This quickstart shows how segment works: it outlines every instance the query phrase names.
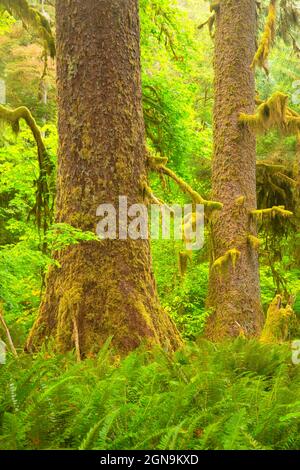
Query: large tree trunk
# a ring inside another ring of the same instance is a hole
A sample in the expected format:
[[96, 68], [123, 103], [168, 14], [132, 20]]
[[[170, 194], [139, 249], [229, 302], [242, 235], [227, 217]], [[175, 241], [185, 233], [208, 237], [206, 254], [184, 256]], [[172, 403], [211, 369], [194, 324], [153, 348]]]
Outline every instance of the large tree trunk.
[[[258, 255], [252, 243], [248, 239], [249, 235], [256, 236], [256, 227], [249, 214], [250, 211], [256, 208], [256, 141], [252, 132], [238, 123], [239, 113], [244, 112], [252, 114], [254, 109], [255, 91], [254, 71], [250, 68], [255, 52], [256, 16], [256, 0], [221, 0], [216, 13], [215, 55], [214, 59], [215, 77], [213, 184], [213, 198], [225, 204], [223, 210], [214, 215], [212, 222], [212, 263], [211, 267], [208, 305], [213, 311], [207, 325], [206, 334], [210, 339], [219, 340], [225, 337], [232, 337], [242, 334], [249, 336], [257, 335], [260, 331], [263, 321], [260, 298]], [[240, 256], [235, 265], [227, 250], [238, 249]], [[213, 263], [227, 253], [227, 262], [221, 264]]]
[[[118, 209], [118, 196], [128, 196], [128, 204], [144, 203], [140, 181], [146, 177], [146, 161], [141, 93], [138, 0], [56, 0], [57, 31], [57, 62], [60, 147], [59, 151], [58, 190], [56, 206], [56, 222], [69, 224], [80, 229], [95, 231], [97, 222], [96, 213], [97, 207], [103, 203], [111, 203]], [[74, 348], [82, 355], [98, 350], [107, 338], [113, 334], [113, 343], [119, 351], [126, 352], [136, 347], [143, 339], [173, 348], [181, 344], [176, 328], [160, 307], [152, 272], [149, 242], [145, 240], [106, 240], [80, 243], [60, 252], [57, 259], [61, 267], [52, 267], [48, 275], [46, 293], [39, 315], [28, 340], [28, 349], [34, 349], [48, 338], [54, 338], [57, 349], [64, 351]]]

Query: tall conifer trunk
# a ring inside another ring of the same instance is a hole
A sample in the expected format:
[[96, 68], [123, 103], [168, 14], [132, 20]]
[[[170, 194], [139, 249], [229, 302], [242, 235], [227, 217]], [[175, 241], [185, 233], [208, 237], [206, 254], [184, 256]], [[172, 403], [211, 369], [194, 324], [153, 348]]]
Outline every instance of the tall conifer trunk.
[[[69, 224], [80, 229], [95, 231], [97, 222], [96, 213], [97, 207], [103, 203], [111, 203], [118, 209], [118, 196], [128, 196], [128, 204], [144, 202], [140, 183], [146, 176], [146, 160], [141, 91], [138, 0], [56, 0], [57, 35], [57, 66], [59, 125], [59, 140], [58, 194], [56, 204], [56, 222]], [[176, 328], [160, 307], [152, 272], [149, 242], [145, 240], [107, 240], [80, 243], [60, 252], [57, 257], [60, 267], [52, 267], [48, 275], [46, 293], [36, 322], [28, 340], [28, 349], [34, 349], [48, 338], [54, 338], [58, 350], [65, 351], [74, 348], [82, 355], [98, 349], [109, 336], [113, 336], [113, 344], [121, 351], [128, 351], [136, 347], [143, 340], [176, 347], [181, 343]]]
[[[212, 222], [212, 253], [208, 305], [213, 311], [207, 325], [206, 334], [210, 339], [218, 340], [228, 336], [232, 337], [242, 334], [249, 336], [257, 335], [260, 331], [263, 321], [260, 299], [258, 253], [249, 239], [249, 235], [256, 236], [256, 227], [248, 212], [256, 208], [256, 143], [254, 134], [245, 126], [241, 126], [238, 122], [240, 112], [253, 113], [255, 101], [255, 88], [254, 71], [250, 68], [255, 52], [256, 20], [256, 0], [220, 0], [219, 7], [216, 7], [216, 27], [214, 64], [215, 74], [214, 137], [213, 174], [213, 199], [222, 202], [225, 208], [214, 215]], [[227, 254], [227, 261], [223, 263], [221, 257]], [[228, 250], [239, 250], [232, 253]]]

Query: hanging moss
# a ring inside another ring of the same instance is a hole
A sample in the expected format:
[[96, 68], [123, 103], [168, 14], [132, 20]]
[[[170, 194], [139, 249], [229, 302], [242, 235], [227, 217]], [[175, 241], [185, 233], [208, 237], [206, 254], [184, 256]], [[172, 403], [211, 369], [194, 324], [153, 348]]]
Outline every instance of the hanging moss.
[[295, 116], [293, 112], [293, 114], [290, 113], [290, 109], [288, 109], [287, 116], [286, 134], [289, 135], [296, 135], [298, 136], [300, 132], [300, 116]]
[[14, 17], [21, 20], [25, 26], [33, 29], [43, 41], [46, 50], [48, 50], [51, 57], [55, 57], [55, 43], [54, 38], [52, 34], [51, 27], [46, 17], [36, 9], [32, 7], [28, 4], [27, 0], [0, 0], [0, 5], [5, 9]]
[[282, 304], [282, 297], [279, 295], [277, 295], [270, 305], [269, 309], [268, 309], [266, 322], [260, 339], [262, 343], [274, 343], [283, 342], [289, 339], [290, 333], [294, 327], [297, 322], [297, 318], [293, 311], [292, 307], [288, 304], [285, 308]]
[[273, 129], [277, 129], [282, 135], [298, 135], [300, 132], [300, 116], [288, 107], [288, 96], [280, 92], [275, 92], [270, 98], [260, 104], [257, 109], [256, 113], [252, 115], [241, 113], [239, 117], [239, 122], [248, 126], [257, 134], [261, 134]]
[[193, 243], [194, 239], [188, 238], [187, 234], [191, 233], [195, 234], [198, 226], [198, 224], [204, 223], [203, 218], [203, 214], [200, 213], [195, 211], [185, 216], [183, 222], [182, 227], [183, 239], [185, 243], [189, 243], [189, 244]]
[[180, 274], [183, 278], [184, 277], [187, 271], [188, 265], [188, 263], [192, 261], [192, 252], [189, 250], [184, 250], [186, 251], [181, 251], [179, 254], [179, 268]]
[[278, 216], [285, 218], [287, 218], [293, 216], [293, 214], [291, 211], [285, 210], [285, 206], [273, 206], [275, 207], [264, 209], [260, 209], [251, 211], [251, 215], [255, 218], [261, 221], [262, 221], [263, 217], [275, 218], [273, 217]]
[[261, 243], [261, 241], [257, 237], [250, 234], [249, 236], [248, 234], [248, 241], [252, 249], [256, 251], [259, 250]]
[[215, 260], [212, 266], [212, 269], [219, 271], [219, 274], [222, 275], [228, 270], [231, 265], [235, 270], [236, 264], [241, 255], [241, 253], [238, 249], [234, 248], [229, 250], [223, 255], [216, 260]]
[[[258, 161], [256, 166], [257, 172], [257, 194], [258, 208], [263, 209], [263, 208], [283, 206], [287, 207], [289, 211], [296, 213], [296, 209], [297, 205], [295, 188], [297, 184], [295, 177], [295, 172], [294, 163], [286, 160], [282, 164], [283, 158], [277, 156], [275, 159], [271, 160]], [[272, 219], [268, 218], [264, 224], [265, 232], [272, 234], [272, 238], [277, 245], [275, 238], [281, 237], [291, 229], [291, 222], [293, 225], [293, 219], [289, 224], [281, 223], [279, 217]]]
[[49, 177], [51, 177], [53, 172], [53, 166], [48, 156], [42, 137], [41, 133], [33, 117], [28, 108], [22, 106], [13, 110], [0, 105], [0, 121], [10, 124], [14, 132], [18, 133], [20, 128], [20, 120], [23, 119], [31, 130], [37, 146], [38, 152], [39, 171], [40, 171], [39, 177], [36, 183], [37, 188], [36, 193], [36, 202], [31, 211], [35, 216], [38, 228], [43, 228], [45, 233], [52, 218], [52, 209], [50, 201], [50, 195], [52, 191], [49, 185]]
[[[154, 198], [158, 203], [158, 199], [156, 199], [151, 188], [148, 184], [146, 180], [143, 180], [141, 183], [141, 187], [143, 194], [143, 199], [146, 200], [152, 200], [153, 202]], [[160, 206], [160, 201], [159, 204]]]
[[262, 37], [258, 48], [252, 63], [251, 66], [253, 68], [259, 66], [263, 68], [268, 72], [267, 62], [270, 51], [275, 39], [276, 29], [276, 0], [271, 0], [270, 2], [267, 19]]
[[274, 127], [278, 127], [282, 131], [286, 124], [286, 116], [288, 96], [284, 94], [279, 92], [275, 92], [269, 99], [261, 103], [257, 109], [256, 114], [250, 115], [242, 113], [239, 118], [239, 121], [244, 124], [246, 124], [250, 127], [257, 133], [261, 133], [265, 132]]
[[281, 172], [278, 172], [276, 175], [277, 177], [290, 185], [290, 186], [295, 187], [297, 186], [297, 181], [291, 178], [287, 175]]

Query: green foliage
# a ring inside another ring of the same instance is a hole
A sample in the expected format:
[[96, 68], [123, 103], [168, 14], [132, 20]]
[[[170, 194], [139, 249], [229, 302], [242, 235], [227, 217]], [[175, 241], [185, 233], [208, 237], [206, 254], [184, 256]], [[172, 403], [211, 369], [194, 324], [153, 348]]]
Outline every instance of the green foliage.
[[2, 12], [0, 15], [0, 34], [1, 36], [8, 32], [12, 24], [14, 24], [15, 20], [6, 12]]
[[[24, 127], [17, 138], [9, 129], [3, 129], [1, 134], [0, 147], [0, 197], [3, 201], [0, 208], [1, 214], [1, 224], [5, 224], [4, 230], [11, 232], [11, 236], [15, 233], [22, 234], [25, 228], [29, 227], [27, 219], [31, 208], [34, 204], [35, 198], [35, 183], [39, 175], [39, 169], [37, 155], [36, 144], [30, 130]], [[57, 133], [53, 125], [48, 125], [43, 128], [45, 146], [52, 165], [55, 165], [56, 157]], [[1, 229], [0, 240], [0, 244], [4, 243], [2, 230]], [[18, 232], [16, 226], [12, 227], [12, 225], [19, 225], [20, 229]]]
[[[38, 178], [39, 170], [35, 142], [29, 129], [22, 129], [18, 137], [13, 134], [10, 129], [3, 128], [0, 143], [0, 280], [0, 301], [4, 302], [5, 316], [14, 340], [17, 345], [24, 344], [25, 338], [33, 322], [35, 313], [40, 302], [43, 272], [51, 260], [40, 251], [42, 243], [33, 220], [29, 218], [30, 211], [35, 202], [35, 182]], [[53, 126], [45, 126], [43, 130], [45, 134], [45, 144], [51, 161], [55, 164], [56, 134]]]
[[50, 261], [48, 258], [39, 251], [38, 242], [35, 240], [21, 241], [14, 245], [7, 245], [0, 248], [0, 302], [4, 302], [5, 317], [11, 331], [15, 344], [22, 347], [25, 341], [28, 332], [33, 323], [35, 313], [40, 303], [42, 283], [42, 274]]
[[46, 241], [50, 251], [52, 252], [61, 250], [71, 245], [77, 244], [83, 241], [94, 241], [99, 239], [95, 233], [91, 232], [84, 232], [81, 230], [66, 224], [58, 223], [60, 224], [54, 224], [51, 226], [46, 234]]
[[[287, 288], [289, 298], [296, 299], [300, 291], [300, 272], [298, 268], [290, 269], [288, 267], [289, 259], [284, 259], [286, 260], [274, 262], [271, 267], [266, 265], [261, 265], [260, 274], [262, 297], [262, 303], [265, 310], [266, 311], [276, 293], [284, 293]], [[276, 276], [280, 276], [280, 281], [279, 286], [276, 280]]]
[[[265, 345], [241, 339], [220, 346], [196, 339], [202, 334], [209, 311], [205, 307], [208, 285], [209, 265], [208, 246], [193, 255], [184, 278], [179, 274], [178, 255], [183, 248], [180, 242], [159, 240], [152, 242], [153, 262], [161, 303], [176, 323], [184, 339], [194, 342], [172, 356], [160, 350], [149, 352], [142, 348], [121, 360], [110, 350], [109, 341], [97, 357], [89, 357], [77, 365], [75, 355], [55, 356], [49, 348], [34, 356], [20, 354], [19, 360], [9, 357], [6, 365], [0, 365], [0, 449], [280, 449], [300, 449], [300, 366], [292, 366], [289, 345]], [[208, 201], [211, 197], [212, 113], [213, 89], [212, 59], [213, 43], [206, 28], [197, 28], [209, 16], [209, 4], [198, 0], [140, 0], [143, 97], [147, 144], [152, 153], [168, 158], [170, 168]], [[35, 184], [39, 174], [35, 143], [30, 131], [22, 128], [18, 138], [4, 126], [0, 138], [0, 300], [15, 346], [21, 351], [39, 306], [46, 268], [55, 261], [40, 251], [46, 241], [49, 250], [58, 251], [70, 245], [96, 239], [95, 234], [82, 232], [66, 224], [54, 224], [42, 239], [29, 213], [35, 202]], [[40, 89], [45, 63], [41, 60], [42, 48], [35, 44], [35, 38], [8, 14], [0, 15], [0, 75], [6, 82], [7, 104], [14, 108], [23, 105], [28, 107], [42, 128], [46, 148], [52, 164], [56, 164], [57, 131], [56, 126], [55, 73], [52, 63], [47, 66], [47, 104], [41, 102]], [[262, 299], [265, 312], [276, 294], [281, 293], [294, 304], [295, 313], [300, 317], [299, 233], [299, 220], [295, 217], [288, 223], [276, 216], [272, 220], [272, 234], [261, 224], [259, 238], [262, 242], [260, 249]], [[269, 76], [257, 69], [257, 90], [261, 100], [283, 91], [289, 98], [290, 106], [297, 112], [297, 107], [291, 98], [296, 91], [293, 83], [299, 79], [300, 69], [298, 56], [280, 38], [269, 53]], [[257, 151], [259, 160], [283, 167], [282, 172], [290, 178], [296, 178], [296, 137], [290, 136], [285, 139], [276, 131], [258, 137]], [[258, 181], [259, 210], [285, 205], [288, 211], [299, 212], [299, 203], [293, 187], [289, 188], [280, 177], [268, 174]], [[151, 174], [150, 184], [155, 195], [170, 204], [191, 201], [166, 174], [164, 187], [157, 174]], [[277, 25], [283, 37], [287, 41], [287, 18], [291, 17], [294, 0], [281, 0]], [[263, 12], [270, 1], [262, 1]], [[291, 40], [296, 51], [294, 32]]]
[[[210, 6], [197, 0], [140, 0], [144, 111], [149, 149], [169, 158], [169, 166], [205, 199], [211, 199], [210, 187], [212, 144], [212, 56], [213, 44], [206, 29], [198, 30], [198, 25], [206, 19]], [[6, 128], [1, 132], [0, 151], [0, 208], [1, 298], [4, 302], [7, 319], [14, 336], [19, 322], [30, 327], [39, 302], [43, 274], [51, 260], [38, 250], [42, 244], [32, 220], [27, 219], [35, 200], [35, 185], [38, 175], [35, 143], [28, 130], [22, 129], [18, 139]], [[43, 106], [39, 101], [38, 88], [44, 64], [39, 58], [41, 51], [32, 41], [32, 37], [7, 15], [2, 14], [0, 26], [1, 39], [0, 56], [0, 73], [6, 78], [8, 103], [13, 107], [26, 104], [41, 124], [45, 118], [50, 121], [43, 129], [45, 144], [53, 165], [56, 159], [57, 133], [55, 124], [56, 104], [54, 98], [55, 87], [53, 70], [48, 68], [48, 104]], [[184, 279], [179, 277], [178, 254], [182, 248], [169, 241], [154, 241], [153, 246], [153, 259], [161, 302], [174, 318], [185, 338], [193, 339], [201, 333], [208, 313], [205, 308], [208, 276], [208, 251], [206, 247], [199, 253], [195, 254]], [[273, 257], [269, 257], [270, 243], [262, 229], [259, 237], [262, 241], [261, 258], [262, 297], [265, 310], [276, 293], [284, 291], [297, 299], [299, 290], [298, 273], [295, 257], [295, 225], [289, 225], [284, 221], [280, 228], [276, 217], [272, 222], [279, 234], [281, 227], [285, 226], [284, 239], [277, 238], [271, 246]], [[299, 76], [299, 61], [287, 46], [279, 41], [271, 51], [269, 77], [258, 70], [258, 93], [263, 100], [277, 91], [286, 91], [290, 98], [295, 91], [292, 84]], [[258, 138], [258, 154], [260, 160], [276, 155], [292, 169], [296, 146], [294, 137], [284, 139], [274, 132]], [[56, 250], [73, 243], [93, 238], [93, 234], [84, 234], [71, 227], [53, 226], [46, 236], [49, 248]], [[183, 194], [174, 182], [166, 177], [166, 187], [162, 188], [158, 175], [152, 175], [150, 184], [155, 195], [170, 204], [190, 202], [188, 195]], [[267, 202], [275, 200], [270, 191]], [[275, 206], [283, 205], [283, 201], [276, 201]], [[261, 209], [272, 206], [261, 204]], [[20, 343], [26, 334], [20, 334]], [[287, 210], [294, 210], [287, 204]]]
[[168, 157], [170, 161], [174, 163], [177, 169], [183, 170], [184, 163], [188, 160], [191, 166], [195, 166], [195, 161], [203, 156], [204, 152], [201, 131], [211, 124], [211, 94], [212, 68], [209, 64], [209, 41], [207, 37], [201, 38], [203, 46], [199, 49], [197, 25], [183, 10], [177, 1], [163, 0], [142, 0], [140, 4], [141, 16], [141, 33], [144, 113], [147, 136], [149, 145], [156, 151]]
[[205, 303], [207, 295], [208, 275], [208, 263], [198, 256], [200, 254], [194, 254], [184, 278], [180, 275], [179, 262], [179, 254], [181, 247], [180, 242], [174, 242], [159, 240], [152, 242], [152, 249], [154, 270], [158, 285], [158, 290], [162, 304], [176, 323], [184, 338], [193, 340], [200, 335], [203, 331], [208, 313], [205, 307]]
[[300, 445], [300, 367], [292, 365], [290, 348], [286, 346], [264, 346], [256, 342], [239, 339], [233, 342], [216, 345], [202, 341], [189, 345], [171, 356], [160, 350], [150, 352], [141, 348], [120, 362], [113, 354], [108, 343], [97, 357], [88, 359], [78, 365], [72, 354], [58, 357], [45, 350], [35, 358], [23, 355], [17, 360], [10, 357], [6, 365], [1, 366], [0, 383], [0, 449], [204, 449], [254, 449], [298, 449]]
[[54, 38], [52, 34], [51, 27], [48, 20], [45, 15], [40, 12], [36, 9], [31, 6], [26, 0], [0, 0], [0, 8], [8, 12], [15, 18], [21, 20], [26, 27], [32, 28], [36, 33], [42, 42], [44, 46], [48, 51], [51, 57], [55, 57], [55, 45]]
[[[40, 126], [46, 122], [54, 122], [56, 117], [56, 105], [55, 66], [54, 61], [46, 59], [42, 46], [36, 43], [29, 30], [24, 29], [20, 21], [15, 22], [12, 17], [7, 17], [11, 20], [2, 26], [0, 21], [0, 78], [5, 81], [6, 89], [6, 104], [12, 108], [16, 108], [20, 106], [26, 106], [31, 112]], [[7, 14], [4, 12], [0, 18], [6, 18]], [[44, 91], [47, 91], [44, 97]]]

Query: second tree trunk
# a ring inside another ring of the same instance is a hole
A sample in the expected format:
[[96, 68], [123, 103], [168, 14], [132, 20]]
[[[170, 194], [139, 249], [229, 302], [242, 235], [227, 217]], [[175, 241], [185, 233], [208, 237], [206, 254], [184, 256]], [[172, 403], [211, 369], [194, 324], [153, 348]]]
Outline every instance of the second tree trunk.
[[255, 100], [255, 88], [254, 71], [250, 68], [255, 52], [256, 20], [256, 0], [221, 0], [216, 12], [215, 55], [214, 59], [215, 79], [214, 132], [213, 182], [213, 199], [224, 203], [223, 210], [214, 215], [212, 222], [212, 257], [208, 305], [212, 310], [206, 329], [207, 338], [215, 340], [239, 335], [252, 336], [259, 334], [263, 321], [260, 298], [258, 254], [250, 238], [256, 235], [256, 227], [250, 216], [250, 211], [256, 208], [256, 144], [255, 137], [249, 129], [240, 125], [238, 119], [240, 112], [253, 114]]

